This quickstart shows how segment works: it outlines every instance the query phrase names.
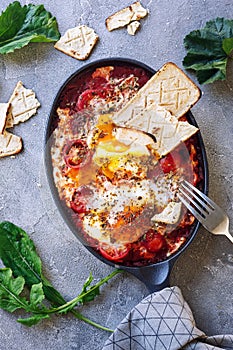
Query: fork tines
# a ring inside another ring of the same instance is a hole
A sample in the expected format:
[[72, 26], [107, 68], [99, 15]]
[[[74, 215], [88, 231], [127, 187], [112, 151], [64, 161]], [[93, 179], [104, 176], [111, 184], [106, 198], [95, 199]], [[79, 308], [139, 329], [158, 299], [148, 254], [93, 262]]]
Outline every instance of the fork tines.
[[201, 221], [209, 214], [214, 210], [214, 202], [209, 199], [208, 197], [187, 181], [183, 181], [181, 185], [181, 188], [179, 189], [180, 193], [178, 193], [178, 196], [181, 201], [198, 220]]
[[229, 231], [229, 218], [221, 208], [214, 202], [208, 197], [196, 188], [191, 184], [185, 181], [181, 184], [181, 188], [179, 190], [178, 196], [181, 201], [198, 220], [208, 231], [214, 234], [226, 235], [233, 244], [233, 237]]

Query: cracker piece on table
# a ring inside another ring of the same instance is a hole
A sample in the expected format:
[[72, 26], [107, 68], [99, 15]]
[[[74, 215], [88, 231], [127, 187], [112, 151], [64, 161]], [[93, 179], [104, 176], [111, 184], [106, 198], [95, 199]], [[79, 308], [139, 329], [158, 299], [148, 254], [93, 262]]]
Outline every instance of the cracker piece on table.
[[130, 22], [135, 21], [137, 21], [143, 18], [148, 14], [148, 10], [143, 7], [139, 1], [135, 2], [131, 5], [125, 8], [124, 8], [108, 17], [105, 22], [108, 31], [110, 31], [127, 26]]
[[140, 27], [140, 22], [138, 21], [135, 21], [131, 22], [129, 25], [128, 23], [127, 30], [128, 34], [134, 36], [139, 29]]
[[9, 109], [10, 105], [9, 103], [0, 103], [0, 134], [3, 134], [7, 123], [9, 113]]
[[10, 117], [7, 122], [6, 127], [11, 127], [21, 122], [24, 122], [37, 113], [37, 110], [39, 106], [40, 108], [40, 104], [36, 97], [34, 92], [30, 89], [26, 89], [23, 85], [21, 81], [19, 81], [16, 86], [14, 90], [12, 95], [9, 100], [10, 105], [9, 112], [11, 114], [12, 120]]
[[67, 30], [63, 36], [55, 43], [54, 47], [64, 53], [76, 59], [81, 60], [86, 60], [89, 56], [91, 52], [96, 44], [99, 38], [93, 29], [85, 25], [81, 25]]
[[5, 130], [3, 134], [0, 134], [0, 158], [17, 154], [18, 153], [22, 150], [22, 141], [21, 137], [18, 136], [13, 134], [6, 131]]

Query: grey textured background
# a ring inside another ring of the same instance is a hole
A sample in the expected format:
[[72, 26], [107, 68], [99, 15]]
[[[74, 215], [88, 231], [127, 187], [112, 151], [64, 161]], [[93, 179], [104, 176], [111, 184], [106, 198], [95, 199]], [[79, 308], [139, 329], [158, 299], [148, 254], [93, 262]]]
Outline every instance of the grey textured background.
[[[38, 114], [26, 122], [15, 127], [13, 131], [24, 139], [24, 151], [14, 158], [0, 159], [0, 220], [9, 220], [25, 229], [33, 239], [44, 264], [44, 273], [64, 295], [67, 299], [74, 297], [79, 291], [88, 274], [92, 270], [96, 280], [110, 272], [111, 268], [96, 259], [83, 247], [66, 226], [53, 206], [48, 188], [43, 179], [42, 157], [45, 129], [52, 103], [61, 84], [74, 72], [85, 64], [100, 58], [115, 57], [127, 57], [142, 61], [155, 69], [159, 68], [167, 61], [172, 61], [182, 67], [182, 60], [185, 55], [183, 39], [187, 33], [204, 25], [206, 21], [218, 17], [233, 18], [233, 0], [143, 0], [142, 4], [149, 9], [150, 15], [142, 21], [142, 27], [135, 37], [129, 36], [124, 28], [110, 33], [105, 29], [105, 18], [131, 3], [125, 0], [114, 1], [106, 0], [43, 0], [44, 5], [58, 20], [60, 33], [79, 24], [88, 24], [98, 33], [100, 40], [89, 59], [84, 63], [69, 57], [54, 49], [52, 44], [32, 44], [11, 54], [0, 57], [0, 102], [7, 102], [17, 81], [22, 80], [26, 87], [34, 89], [41, 104]], [[233, 245], [223, 236], [216, 237], [201, 228], [191, 246], [180, 256], [171, 274], [171, 285], [178, 285], [193, 311], [198, 326], [209, 335], [232, 333], [233, 327], [233, 308], [232, 301], [233, 279]], [[228, 66], [228, 77], [226, 81], [202, 87], [203, 97], [192, 110], [201, 130], [205, 142], [209, 165], [210, 179], [209, 194], [229, 215], [233, 220], [232, 207], [232, 150], [233, 116], [232, 111], [233, 65], [231, 61]], [[16, 323], [16, 316], [0, 310], [0, 350], [45, 350], [101, 349], [108, 336], [107, 332], [100, 331], [75, 319], [71, 316], [55, 317], [30, 329]], [[148, 293], [144, 285], [129, 275], [119, 275], [107, 285], [102, 288], [101, 296], [93, 303], [82, 310], [85, 315], [113, 329], [132, 307], [136, 304]], [[1, 0], [0, 12], [11, 2], [5, 0]], [[41, 4], [40, 0], [34, 0], [34, 4]], [[23, 5], [30, 1], [21, 1]]]

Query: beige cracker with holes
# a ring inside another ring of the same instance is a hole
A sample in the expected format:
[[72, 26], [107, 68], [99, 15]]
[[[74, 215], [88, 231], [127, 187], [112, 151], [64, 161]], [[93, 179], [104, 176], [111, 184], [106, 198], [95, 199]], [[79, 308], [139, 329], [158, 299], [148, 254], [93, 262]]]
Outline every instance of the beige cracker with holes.
[[113, 117], [113, 121], [120, 125], [141, 114], [144, 109], [152, 105], [156, 105], [162, 107], [178, 118], [185, 114], [200, 98], [200, 90], [184, 72], [173, 63], [168, 62], [150, 79], [128, 103], [118, 112]]
[[62, 37], [55, 43], [54, 47], [59, 50], [68, 55], [79, 60], [84, 60], [88, 58], [91, 52], [98, 40], [98, 36], [93, 29], [85, 25], [81, 25], [74, 28], [68, 29]]
[[21, 122], [25, 122], [27, 120], [35, 114], [36, 114], [37, 110], [40, 105], [39, 101], [36, 99], [35, 94], [31, 89], [26, 89], [23, 85], [21, 81], [20, 80], [17, 84], [9, 101], [10, 105], [9, 112], [11, 116], [11, 117], [7, 119], [6, 127], [8, 128]]

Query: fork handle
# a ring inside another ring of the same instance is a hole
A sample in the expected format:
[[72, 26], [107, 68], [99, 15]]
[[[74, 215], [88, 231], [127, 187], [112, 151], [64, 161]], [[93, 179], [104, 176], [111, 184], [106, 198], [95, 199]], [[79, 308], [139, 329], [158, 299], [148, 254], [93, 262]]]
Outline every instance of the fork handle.
[[233, 236], [229, 233], [231, 232], [227, 231], [224, 233], [229, 240], [233, 243]]

